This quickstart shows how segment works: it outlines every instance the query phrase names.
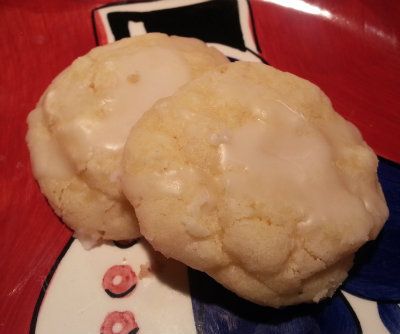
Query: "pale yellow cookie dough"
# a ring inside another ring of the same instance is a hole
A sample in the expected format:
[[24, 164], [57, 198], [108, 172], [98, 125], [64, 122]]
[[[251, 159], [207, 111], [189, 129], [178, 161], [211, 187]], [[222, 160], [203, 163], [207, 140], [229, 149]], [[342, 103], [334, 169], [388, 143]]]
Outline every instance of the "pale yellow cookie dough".
[[259, 304], [277, 307], [304, 302], [316, 302], [332, 294], [346, 277], [356, 250], [367, 241], [375, 238], [389, 214], [376, 174], [378, 161], [376, 156], [363, 140], [358, 130], [334, 111], [329, 100], [319, 88], [305, 80], [262, 64], [237, 62], [218, 68], [187, 84], [171, 97], [159, 101], [136, 123], [125, 145], [122, 182], [124, 193], [135, 208], [142, 233], [155, 249], [194, 268], [204, 271], [228, 288], [244, 298]]
[[198, 40], [156, 33], [125, 39], [114, 43], [95, 48], [86, 55], [76, 60], [54, 80], [43, 95], [36, 108], [30, 115], [28, 120], [29, 130], [27, 137], [34, 173], [43, 192], [56, 212], [68, 226], [75, 230], [75, 235], [88, 246], [93, 245], [104, 240], [125, 240], [140, 236], [139, 230], [133, 208], [122, 193], [120, 183], [122, 150], [131, 127], [143, 113], [156, 101], [175, 92], [177, 88], [189, 80], [214, 67], [228, 61], [221, 53]]
[[33, 173], [39, 183], [41, 190], [58, 216], [71, 228], [75, 231], [75, 235], [82, 242], [85, 247], [89, 248], [103, 240], [123, 240], [135, 238], [140, 235], [134, 210], [126, 200], [116, 201], [96, 190], [90, 188], [75, 172], [70, 163], [65, 157], [60, 147], [44, 124], [42, 108], [38, 108], [29, 114], [28, 121], [29, 129], [27, 135], [27, 140], [31, 155]]
[[95, 48], [86, 55], [78, 59], [54, 80], [47, 92], [42, 107], [46, 124], [61, 146], [76, 171], [88, 182], [89, 186], [117, 199], [123, 198], [120, 186], [120, 166], [124, 144], [132, 126], [143, 113], [159, 99], [171, 95], [183, 84], [212, 68], [229, 61], [220, 52], [196, 39], [173, 36], [157, 33], [152, 33], [132, 38], [128, 38], [105, 46]]

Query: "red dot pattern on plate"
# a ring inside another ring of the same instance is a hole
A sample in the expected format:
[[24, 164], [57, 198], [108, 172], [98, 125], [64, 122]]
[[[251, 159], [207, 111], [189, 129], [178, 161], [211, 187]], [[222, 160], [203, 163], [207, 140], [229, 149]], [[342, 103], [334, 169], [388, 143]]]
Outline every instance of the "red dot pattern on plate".
[[133, 334], [138, 333], [139, 329], [134, 317], [133, 313], [129, 311], [120, 312], [115, 311], [108, 314], [105, 319], [101, 327], [100, 334]]
[[135, 287], [137, 283], [137, 277], [135, 273], [130, 266], [126, 265], [114, 265], [107, 270], [103, 277], [102, 285], [104, 289], [109, 296], [113, 298], [120, 298], [128, 295], [132, 292]]

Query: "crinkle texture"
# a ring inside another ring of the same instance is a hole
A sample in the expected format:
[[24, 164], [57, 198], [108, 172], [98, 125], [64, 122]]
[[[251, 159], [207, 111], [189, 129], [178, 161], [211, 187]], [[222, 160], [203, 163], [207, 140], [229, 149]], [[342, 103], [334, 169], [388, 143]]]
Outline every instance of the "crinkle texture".
[[196, 269], [204, 271], [238, 295], [256, 303], [276, 307], [304, 302], [318, 301], [332, 294], [347, 276], [356, 250], [367, 241], [376, 237], [388, 216], [388, 210], [376, 174], [378, 159], [363, 140], [357, 129], [334, 111], [329, 100], [319, 88], [305, 80], [262, 64], [237, 62], [216, 68], [184, 86], [172, 96], [159, 101], [142, 117], [132, 130], [125, 145], [122, 182], [124, 193], [136, 210], [141, 232], [155, 249]]
[[123, 240], [137, 238], [140, 234], [134, 210], [127, 200], [117, 201], [96, 190], [90, 188], [84, 180], [74, 172], [73, 168], [65, 157], [55, 138], [51, 135], [44, 123], [42, 109], [39, 107], [29, 114], [28, 121], [29, 129], [27, 135], [27, 142], [30, 150], [33, 172], [40, 186], [42, 192], [47, 198], [50, 204], [56, 213], [69, 227], [75, 231], [75, 236], [88, 248], [104, 240]]
[[[74, 168], [85, 180], [89, 186], [117, 199], [124, 199], [119, 183], [120, 167], [124, 143], [131, 127], [140, 114], [136, 109], [143, 108], [147, 110], [158, 99], [172, 94], [178, 86], [212, 68], [229, 61], [220, 52], [197, 39], [173, 36], [157, 33], [151, 33], [140, 36], [123, 39], [114, 43], [95, 48], [86, 55], [79, 58], [53, 81], [44, 98], [42, 106], [45, 120], [51, 132], [57, 139]], [[135, 94], [135, 89], [143, 82], [147, 87]], [[183, 66], [188, 73], [179, 73]], [[160, 73], [167, 77], [152, 77]]]
[[[38, 181], [42, 191], [55, 211], [85, 245], [89, 247], [103, 240], [125, 240], [139, 237], [140, 233], [133, 208], [122, 193], [120, 183], [122, 149], [130, 129], [138, 117], [159, 98], [172, 94], [178, 86], [212, 68], [229, 61], [219, 52], [196, 39], [153, 33], [137, 37], [124, 39], [111, 44], [95, 48], [84, 56], [77, 59], [53, 81], [41, 98], [36, 108], [28, 117], [29, 130], [27, 135], [34, 175]], [[168, 74], [170, 77], [157, 77], [157, 74]]]

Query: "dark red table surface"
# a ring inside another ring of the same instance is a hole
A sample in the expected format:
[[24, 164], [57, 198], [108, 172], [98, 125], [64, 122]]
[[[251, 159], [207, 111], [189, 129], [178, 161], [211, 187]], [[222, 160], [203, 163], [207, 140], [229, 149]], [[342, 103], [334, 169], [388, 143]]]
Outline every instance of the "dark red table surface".
[[[52, 0], [21, 1], [1, 0], [0, 5], [0, 221], [1, 234], [0, 249], [0, 333], [24, 333], [28, 332], [34, 306], [43, 282], [56, 258], [71, 235], [70, 231], [60, 223], [40, 193], [31, 173], [28, 153], [24, 138], [27, 129], [25, 119], [52, 78], [75, 59], [96, 45], [91, 17], [91, 10], [111, 1], [79, 0], [60, 1]], [[330, 97], [336, 110], [359, 127], [365, 139], [379, 155], [400, 163], [400, 1], [299, 1], [270, 0], [266, 1], [251, 1], [256, 31], [263, 56], [271, 65], [304, 77], [319, 85]]]

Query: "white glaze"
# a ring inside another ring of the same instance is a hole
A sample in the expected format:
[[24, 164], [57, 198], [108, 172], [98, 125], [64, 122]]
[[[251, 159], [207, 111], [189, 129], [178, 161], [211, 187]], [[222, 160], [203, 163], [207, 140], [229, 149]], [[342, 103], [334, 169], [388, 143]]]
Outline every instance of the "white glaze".
[[[299, 228], [306, 228], [311, 225], [335, 221], [351, 217], [357, 209], [363, 215], [365, 210], [363, 203], [347, 189], [335, 166], [332, 146], [321, 131], [303, 119], [301, 114], [294, 111], [279, 101], [275, 101], [272, 111], [253, 104], [253, 114], [258, 118], [231, 132], [230, 141], [219, 145], [220, 161], [224, 174], [225, 189], [230, 197], [238, 199], [251, 199], [256, 202], [268, 202], [277, 207], [288, 206], [295, 209], [303, 215], [304, 221]], [[373, 199], [364, 199], [368, 201]]]
[[74, 175], [73, 169], [69, 161], [67, 160], [55, 138], [51, 136], [47, 128], [43, 124], [43, 117], [41, 109], [37, 109], [30, 114], [28, 120], [30, 128], [27, 137], [28, 144], [30, 150], [33, 173], [37, 179], [45, 178], [48, 179], [66, 180]]
[[[67, 110], [74, 117], [68, 122], [63, 122], [57, 125], [57, 130], [61, 137], [76, 142], [77, 155], [89, 158], [91, 154], [102, 150], [111, 151], [121, 151], [131, 128], [143, 114], [147, 110], [159, 99], [171, 95], [190, 78], [190, 70], [188, 64], [177, 51], [160, 47], [149, 47], [130, 54], [119, 54], [102, 63], [96, 64], [92, 87], [94, 96], [98, 96], [94, 100], [97, 104], [91, 113], [81, 114]], [[47, 98], [51, 101], [53, 92], [49, 92]]]
[[199, 181], [199, 174], [194, 168], [183, 168], [181, 169], [173, 169], [160, 173], [153, 173], [149, 175], [147, 174], [143, 177], [139, 176], [135, 176], [136, 184], [136, 189], [140, 188], [142, 193], [152, 197], [156, 194], [161, 197], [168, 196], [173, 196], [180, 197], [183, 193], [193, 189]]

